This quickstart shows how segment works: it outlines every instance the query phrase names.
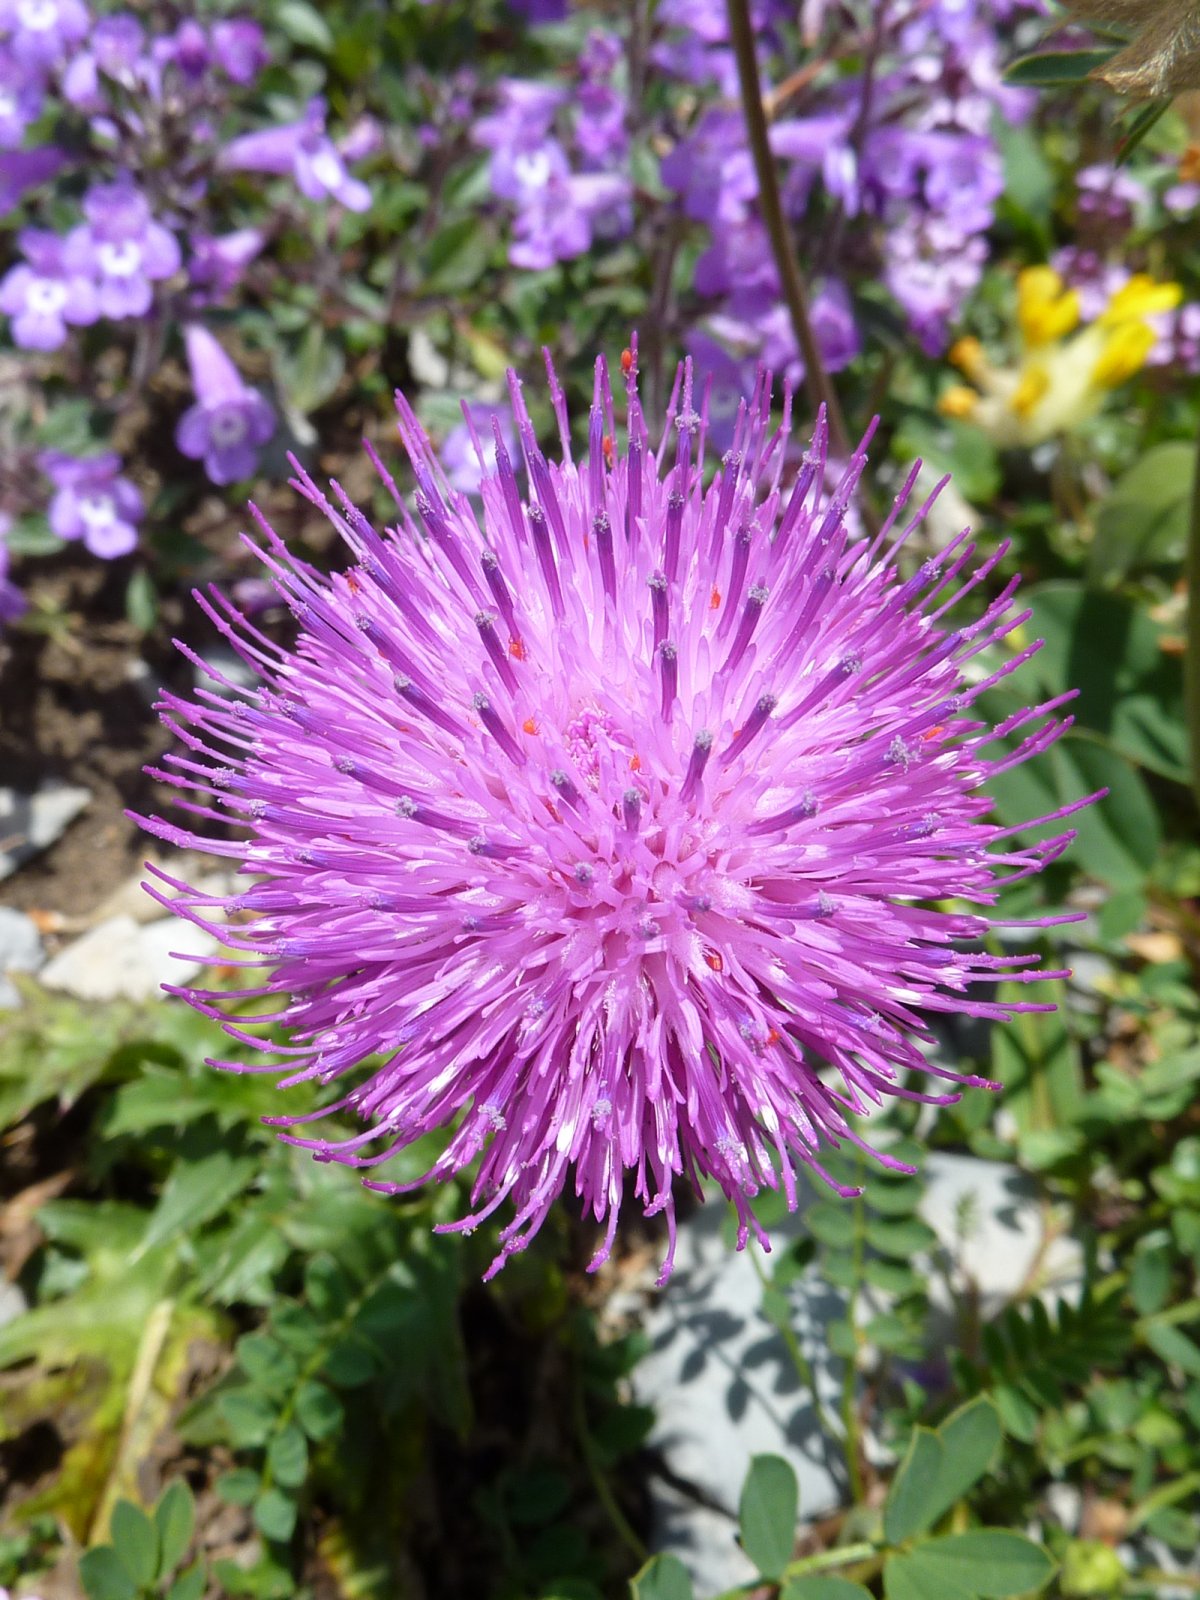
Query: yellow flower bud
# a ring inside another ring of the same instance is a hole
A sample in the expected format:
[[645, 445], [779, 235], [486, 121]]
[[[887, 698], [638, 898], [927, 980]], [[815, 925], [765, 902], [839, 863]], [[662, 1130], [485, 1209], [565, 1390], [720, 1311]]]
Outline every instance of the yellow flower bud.
[[949, 360], [969, 377], [977, 379], [986, 365], [986, 358], [980, 341], [972, 336], [965, 336], [958, 339], [951, 347], [948, 353]]
[[1112, 388], [1127, 380], [1141, 369], [1156, 341], [1156, 333], [1145, 322], [1127, 321], [1116, 326], [1106, 339], [1091, 374], [1091, 382], [1100, 388]]
[[1065, 290], [1059, 274], [1047, 265], [1022, 270], [1018, 278], [1018, 321], [1025, 343], [1032, 347], [1047, 344], [1068, 334], [1077, 326], [1080, 314], [1079, 296], [1075, 290]]
[[1028, 418], [1038, 403], [1047, 393], [1050, 387], [1050, 378], [1043, 367], [1024, 369], [1011, 399], [1011, 408], [1018, 417]]
[[1137, 274], [1112, 296], [1098, 320], [1102, 327], [1115, 327], [1124, 322], [1171, 310], [1180, 304], [1183, 297], [1182, 286], [1173, 282], [1158, 283], [1146, 274]]
[[979, 401], [979, 396], [976, 391], [964, 385], [955, 385], [943, 392], [938, 401], [938, 410], [944, 416], [962, 419], [968, 418], [974, 413]]

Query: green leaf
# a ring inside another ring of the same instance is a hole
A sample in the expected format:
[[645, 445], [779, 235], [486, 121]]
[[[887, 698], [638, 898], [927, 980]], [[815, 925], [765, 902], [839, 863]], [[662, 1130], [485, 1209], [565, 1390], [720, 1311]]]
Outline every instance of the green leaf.
[[206, 1567], [203, 1561], [198, 1561], [176, 1579], [168, 1593], [167, 1600], [201, 1600], [207, 1585]]
[[158, 1573], [159, 1557], [159, 1538], [155, 1524], [140, 1508], [121, 1498], [112, 1511], [110, 1534], [113, 1545], [123, 1566], [136, 1587], [143, 1588], [153, 1583]]
[[885, 1561], [883, 1572], [884, 1593], [887, 1600], [961, 1600], [956, 1591], [951, 1593], [930, 1585], [927, 1575], [923, 1577], [916, 1555], [912, 1553], [890, 1554]]
[[1027, 87], [1040, 88], [1078, 86], [1093, 72], [1105, 66], [1116, 53], [1112, 48], [1070, 51], [1048, 51], [1019, 58], [1010, 65], [1004, 75], [1006, 83]]
[[322, 1369], [323, 1375], [339, 1387], [352, 1388], [368, 1383], [374, 1378], [377, 1368], [377, 1364], [371, 1347], [362, 1340], [348, 1335], [336, 1344], [329, 1353]]
[[260, 1474], [249, 1468], [238, 1468], [225, 1473], [216, 1480], [214, 1487], [219, 1498], [228, 1504], [244, 1506], [250, 1505], [258, 1495], [261, 1487]]
[[872, 1172], [868, 1174], [864, 1188], [864, 1194], [868, 1211], [888, 1217], [907, 1217], [915, 1213], [922, 1197], [923, 1188], [919, 1179], [908, 1177], [897, 1179], [885, 1174]]
[[87, 1550], [80, 1559], [79, 1568], [80, 1579], [90, 1600], [136, 1600], [137, 1587], [111, 1545], [104, 1545]]
[[230, 1440], [237, 1448], [251, 1448], [264, 1445], [276, 1426], [278, 1410], [266, 1396], [247, 1386], [222, 1394], [218, 1401], [218, 1410], [229, 1432]]
[[966, 1494], [985, 1473], [994, 1459], [1002, 1439], [1000, 1419], [995, 1407], [986, 1396], [980, 1396], [961, 1407], [938, 1426], [937, 1434], [942, 1446], [942, 1461], [934, 1488], [934, 1521]]
[[228, 1151], [220, 1150], [197, 1161], [178, 1162], [163, 1186], [161, 1196], [135, 1257], [164, 1242], [194, 1231], [223, 1212], [246, 1187], [259, 1170], [259, 1163], [255, 1157], [234, 1158]]
[[342, 350], [327, 333], [319, 322], [309, 321], [295, 349], [278, 345], [273, 352], [273, 365], [280, 390], [286, 394], [289, 408], [305, 417], [317, 410], [333, 396], [345, 373], [345, 357]]
[[811, 1232], [822, 1244], [835, 1249], [847, 1248], [853, 1243], [855, 1235], [855, 1223], [852, 1209], [849, 1205], [826, 1201], [822, 1201], [808, 1207], [804, 1214], [804, 1223]]
[[1077, 687], [1078, 697], [1069, 708], [1079, 725], [1103, 737], [1116, 751], [1142, 766], [1184, 783], [1188, 776], [1181, 664], [1160, 649], [1160, 632], [1144, 604], [1115, 593], [1087, 588], [1074, 581], [1040, 583], [1024, 598], [1034, 614], [1021, 631], [1023, 638], [1044, 640], [1044, 646], [1021, 673], [1024, 695], [1029, 682], [1036, 681], [1051, 695]]
[[872, 1600], [869, 1591], [858, 1583], [834, 1575], [813, 1574], [792, 1579], [785, 1584], [780, 1593], [780, 1600]]
[[312, 1440], [320, 1441], [337, 1432], [344, 1424], [344, 1410], [341, 1400], [325, 1385], [314, 1380], [305, 1382], [297, 1392], [294, 1405], [297, 1420]]
[[274, 11], [275, 21], [294, 43], [307, 47], [321, 54], [328, 54], [334, 47], [334, 37], [328, 23], [316, 8], [305, 0], [280, 0]]
[[255, 1504], [253, 1514], [255, 1524], [265, 1537], [276, 1542], [286, 1542], [292, 1537], [297, 1517], [296, 1501], [275, 1487], [267, 1490]]
[[948, 1536], [920, 1544], [911, 1555], [919, 1560], [921, 1569], [943, 1585], [941, 1593], [969, 1595], [984, 1600], [1004, 1600], [1008, 1597], [1027, 1594], [1043, 1587], [1054, 1573], [1055, 1563], [1042, 1546], [1020, 1534], [1006, 1530], [982, 1529]]
[[936, 1233], [925, 1223], [917, 1217], [908, 1217], [901, 1220], [886, 1220], [868, 1216], [865, 1228], [866, 1243], [884, 1255], [906, 1259], [920, 1252], [930, 1250], [936, 1243]]
[[493, 238], [477, 212], [450, 222], [437, 233], [426, 250], [421, 279], [424, 292], [437, 294], [460, 293], [476, 285], [484, 275], [491, 257]]
[[1095, 536], [1089, 552], [1089, 575], [1094, 579], [1120, 579], [1132, 571], [1175, 566], [1181, 560], [1187, 544], [1194, 462], [1194, 444], [1174, 441], [1152, 446], [1131, 469], [1120, 478], [1097, 514]]
[[137, 633], [146, 634], [152, 631], [158, 619], [158, 595], [149, 573], [142, 567], [132, 573], [127, 585], [125, 599], [126, 618]]
[[298, 1488], [305, 1480], [308, 1469], [308, 1449], [304, 1433], [297, 1424], [287, 1423], [271, 1440], [267, 1454], [267, 1464], [275, 1480], [286, 1488]]
[[910, 1263], [868, 1257], [862, 1264], [862, 1277], [866, 1283], [888, 1294], [900, 1297], [913, 1293], [920, 1287], [920, 1278]]
[[1171, 107], [1172, 100], [1168, 97], [1152, 101], [1140, 107], [1125, 124], [1117, 145], [1116, 165], [1120, 167], [1126, 165], [1133, 154]]
[[908, 1447], [890, 1487], [884, 1510], [884, 1533], [889, 1544], [901, 1544], [929, 1527], [937, 1514], [936, 1491], [943, 1464], [942, 1442], [932, 1430], [917, 1426], [913, 1431]]
[[1162, 1309], [1169, 1294], [1172, 1271], [1172, 1256], [1170, 1236], [1165, 1230], [1155, 1230], [1153, 1234], [1143, 1237], [1138, 1243], [1130, 1276], [1130, 1294], [1139, 1315], [1150, 1316]]
[[43, 989], [31, 981], [26, 987], [18, 980], [24, 1002], [20, 1010], [0, 1012], [0, 1128], [15, 1125], [40, 1103], [54, 1102], [60, 1114], [74, 1105], [85, 1091], [106, 1076], [120, 1077], [113, 1057], [118, 1045], [133, 1034], [142, 1015], [131, 1005], [116, 1001], [101, 1008]]
[[6, 548], [12, 555], [27, 556], [43, 556], [57, 553], [66, 547], [66, 543], [52, 532], [47, 519], [44, 515], [35, 513], [16, 518], [5, 539]]
[[1177, 1327], [1170, 1324], [1149, 1322], [1144, 1329], [1146, 1342], [1163, 1361], [1178, 1367], [1189, 1377], [1200, 1377], [1200, 1347]]
[[[1004, 1107], [1015, 1119], [1021, 1140], [1034, 1133], [1055, 1133], [1073, 1124], [1083, 1108], [1083, 1073], [1079, 1046], [1066, 1024], [1066, 985], [1060, 980], [1045, 981], [1043, 998], [1059, 1007], [1052, 1013], [1022, 1012], [992, 1031], [992, 1074], [1004, 1087]], [[1001, 987], [998, 999], [1015, 1002], [1028, 997], [1018, 992], [1026, 986], [1010, 983]], [[1022, 1155], [1028, 1154], [1025, 1142], [1021, 1142]]]
[[277, 1341], [262, 1333], [249, 1333], [238, 1339], [236, 1351], [240, 1365], [257, 1388], [274, 1397], [287, 1395], [297, 1381], [298, 1369], [295, 1357]]
[[158, 1577], [166, 1577], [172, 1573], [184, 1556], [193, 1535], [195, 1520], [194, 1500], [189, 1486], [183, 1480], [177, 1479], [166, 1488], [155, 1507], [154, 1518], [159, 1540]]
[[630, 1581], [633, 1600], [693, 1600], [693, 1590], [690, 1578], [681, 1561], [672, 1554], [659, 1554], [651, 1558]]
[[[1089, 874], [1115, 887], [1139, 887], [1157, 861], [1163, 836], [1158, 810], [1140, 774], [1125, 759], [1095, 739], [1069, 732], [1035, 762], [1024, 763], [988, 781], [999, 819], [1022, 830], [1017, 836], [1024, 841], [1053, 836], [1071, 827], [1078, 832], [1070, 854]], [[1022, 825], [1035, 818], [1050, 814], [1103, 788], [1108, 793], [1070, 818], [1029, 828]]]
[[739, 1500], [739, 1518], [741, 1542], [748, 1556], [764, 1577], [778, 1579], [791, 1558], [795, 1544], [798, 1503], [798, 1487], [795, 1474], [789, 1463], [776, 1455], [755, 1455], [752, 1460]]

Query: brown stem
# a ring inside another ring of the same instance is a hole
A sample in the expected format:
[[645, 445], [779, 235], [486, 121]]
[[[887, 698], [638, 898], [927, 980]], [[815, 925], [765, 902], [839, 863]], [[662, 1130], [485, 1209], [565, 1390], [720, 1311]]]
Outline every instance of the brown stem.
[[731, 40], [737, 61], [743, 109], [758, 182], [760, 210], [766, 226], [795, 336], [805, 363], [805, 389], [814, 410], [824, 404], [833, 454], [845, 458], [851, 448], [839, 400], [822, 362], [812, 326], [807, 297], [782, 208], [777, 175], [770, 146], [748, 0], [727, 0]]

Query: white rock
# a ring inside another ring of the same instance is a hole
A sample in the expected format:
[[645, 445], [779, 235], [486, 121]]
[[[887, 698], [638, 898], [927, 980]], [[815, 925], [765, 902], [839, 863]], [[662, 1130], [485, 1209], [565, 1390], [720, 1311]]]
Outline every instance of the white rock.
[[[674, 1276], [652, 1302], [643, 1323], [652, 1348], [631, 1375], [637, 1401], [653, 1408], [657, 1419], [649, 1443], [661, 1456], [667, 1473], [651, 1479], [653, 1549], [672, 1550], [687, 1567], [701, 1597], [747, 1582], [753, 1573], [735, 1542], [738, 1498], [753, 1454], [779, 1454], [790, 1462], [799, 1480], [801, 1518], [807, 1522], [849, 1501], [838, 1440], [821, 1434], [810, 1393], [801, 1383], [781, 1338], [760, 1313], [761, 1285], [748, 1251], [735, 1253], [723, 1237], [726, 1206], [714, 1199], [681, 1224]], [[986, 1316], [1019, 1292], [1070, 1289], [1082, 1278], [1082, 1255], [1077, 1242], [1061, 1237], [1045, 1242], [1038, 1190], [1015, 1167], [935, 1152], [928, 1157], [922, 1213], [951, 1259], [955, 1287], [971, 1285]], [[828, 1417], [836, 1418], [843, 1363], [829, 1350], [828, 1329], [844, 1312], [844, 1298], [812, 1269], [792, 1286], [793, 1326]], [[944, 1276], [925, 1258], [915, 1263], [925, 1275], [935, 1316], [929, 1329], [931, 1351], [954, 1337]], [[803, 1217], [797, 1216], [771, 1231], [777, 1251], [804, 1234]], [[864, 1295], [864, 1309], [886, 1309], [888, 1298], [872, 1291]], [[877, 1441], [867, 1438], [863, 1445], [872, 1460], [883, 1460]]]
[[[687, 1566], [701, 1594], [717, 1592], [748, 1580], [753, 1571], [735, 1542], [738, 1499], [752, 1454], [775, 1453], [788, 1458], [799, 1479], [801, 1513], [807, 1520], [845, 1502], [837, 1442], [824, 1436], [815, 1419], [811, 1394], [803, 1388], [780, 1336], [758, 1311], [762, 1288], [748, 1252], [734, 1252], [722, 1236], [725, 1207], [713, 1201], [682, 1224], [674, 1274], [644, 1320], [651, 1349], [634, 1370], [632, 1382], [638, 1402], [654, 1407], [657, 1419], [649, 1443], [664, 1457], [672, 1482], [651, 1481], [655, 1548], [673, 1550]], [[842, 1296], [811, 1273], [791, 1291], [796, 1335], [814, 1373], [823, 1407], [834, 1410], [840, 1388], [841, 1364], [828, 1350], [828, 1325], [845, 1311]], [[799, 1219], [789, 1219], [789, 1226], [775, 1230], [776, 1249], [803, 1232]]]
[[57, 839], [91, 799], [91, 791], [83, 787], [47, 784], [33, 794], [24, 793], [10, 787], [0, 787], [0, 881], [8, 877], [24, 862]]
[[14, 1320], [29, 1308], [25, 1295], [17, 1285], [4, 1279], [0, 1279], [0, 1328]]
[[182, 984], [194, 977], [196, 968], [171, 957], [173, 949], [199, 957], [202, 964], [212, 959], [220, 947], [216, 938], [171, 916], [139, 926], [130, 915], [119, 915], [102, 922], [54, 957], [41, 973], [41, 981], [48, 987], [67, 992], [81, 999], [101, 1001], [119, 998], [142, 1000], [158, 995], [163, 983]]
[[14, 972], [31, 973], [39, 970], [45, 958], [38, 930], [30, 918], [10, 907], [0, 907], [0, 1009], [12, 1009], [21, 1005], [21, 997], [15, 986], [7, 978], [6, 974]]
[[[1056, 1294], [1078, 1287], [1083, 1278], [1083, 1253], [1078, 1241], [1062, 1234], [1046, 1239], [1045, 1219], [1036, 1185], [1012, 1165], [937, 1151], [926, 1159], [926, 1188], [919, 1212], [957, 1263], [960, 1280], [965, 1277], [978, 1295], [982, 1315], [993, 1315], [1018, 1293]], [[950, 1309], [950, 1295], [939, 1274], [929, 1282], [930, 1298], [936, 1307]]]

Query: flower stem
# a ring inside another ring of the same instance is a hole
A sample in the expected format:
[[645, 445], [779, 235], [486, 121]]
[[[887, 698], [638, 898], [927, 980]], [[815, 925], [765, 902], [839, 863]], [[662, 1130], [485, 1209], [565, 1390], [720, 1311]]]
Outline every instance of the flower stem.
[[814, 410], [824, 405], [833, 453], [844, 459], [850, 452], [849, 439], [838, 396], [823, 365], [812, 325], [807, 295], [793, 248], [781, 202], [777, 174], [770, 146], [748, 0], [727, 0], [730, 34], [737, 62], [744, 115], [758, 183], [760, 206], [798, 346], [805, 362], [805, 389]]
[[606, 1513], [616, 1535], [639, 1564], [644, 1564], [649, 1558], [649, 1552], [619, 1506], [603, 1467], [598, 1458], [587, 1419], [582, 1376], [577, 1371], [573, 1385], [573, 1407], [575, 1424], [584, 1460], [598, 1500]]
[[[812, 1366], [804, 1355], [797, 1336], [789, 1321], [782, 1317], [777, 1321], [770, 1319], [782, 1337], [800, 1381], [810, 1393], [814, 1417], [823, 1435], [834, 1436], [819, 1394], [815, 1373]], [[751, 1252], [750, 1259], [764, 1292], [772, 1285], [757, 1255]]]
[[[857, 1366], [853, 1352], [846, 1357], [842, 1383], [841, 1412], [844, 1434], [844, 1447], [849, 1486], [853, 1504], [860, 1505], [864, 1497], [864, 1485], [861, 1466], [861, 1445], [856, 1390]], [[852, 1209], [854, 1231], [852, 1279], [846, 1311], [846, 1324], [854, 1335], [857, 1288], [862, 1278], [865, 1219], [865, 1206], [861, 1195], [854, 1200]]]
[[790, 1562], [785, 1570], [784, 1577], [790, 1579], [872, 1559], [879, 1553], [872, 1543], [862, 1542], [833, 1548]]
[[1190, 756], [1191, 785], [1196, 802], [1200, 807], [1200, 436], [1197, 437], [1197, 451], [1188, 547], [1185, 563], [1185, 577], [1187, 589], [1186, 648], [1184, 667], [1184, 685]]

